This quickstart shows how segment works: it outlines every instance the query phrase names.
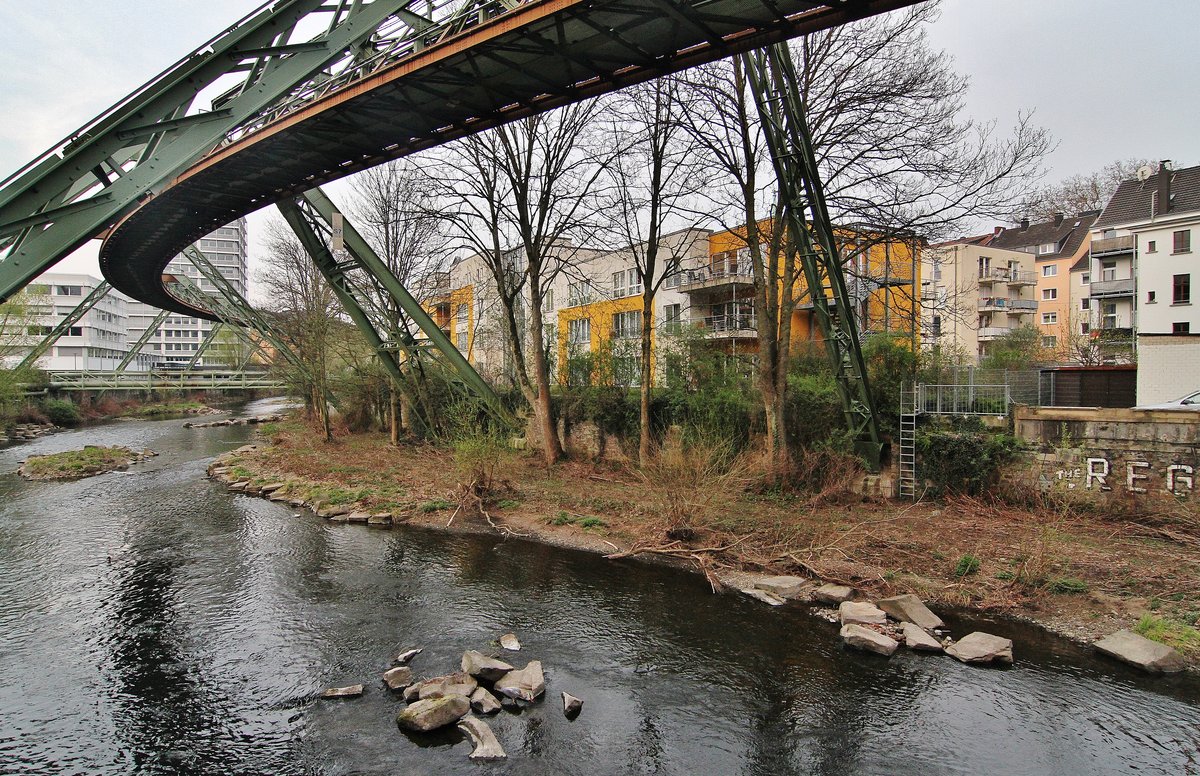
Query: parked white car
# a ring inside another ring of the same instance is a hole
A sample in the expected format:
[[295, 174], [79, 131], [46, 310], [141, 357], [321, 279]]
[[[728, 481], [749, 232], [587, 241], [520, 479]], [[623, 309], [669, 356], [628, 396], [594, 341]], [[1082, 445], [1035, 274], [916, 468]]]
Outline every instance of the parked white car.
[[1200, 390], [1198, 390], [1177, 399], [1162, 403], [1150, 405], [1142, 405], [1134, 408], [1140, 410], [1180, 410], [1200, 412]]

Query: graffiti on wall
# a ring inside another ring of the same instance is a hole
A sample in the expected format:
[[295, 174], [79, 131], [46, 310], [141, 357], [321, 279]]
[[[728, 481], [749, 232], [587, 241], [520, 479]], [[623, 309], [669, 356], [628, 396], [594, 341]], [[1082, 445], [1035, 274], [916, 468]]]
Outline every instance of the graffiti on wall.
[[1176, 462], [1156, 465], [1146, 460], [1131, 459], [1114, 461], [1108, 456], [1086, 457], [1082, 466], [1059, 468], [1056, 473], [1057, 484], [1070, 490], [1080, 489], [1105, 492], [1121, 489], [1131, 493], [1165, 492], [1177, 496], [1191, 495], [1195, 486], [1195, 466]]

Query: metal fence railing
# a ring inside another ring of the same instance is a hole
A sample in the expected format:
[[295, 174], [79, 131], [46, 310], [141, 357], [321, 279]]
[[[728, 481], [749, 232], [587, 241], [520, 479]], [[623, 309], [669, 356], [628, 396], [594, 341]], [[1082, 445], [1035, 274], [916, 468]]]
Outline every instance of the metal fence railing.
[[916, 407], [918, 414], [961, 415], [1007, 415], [1011, 402], [1009, 386], [1002, 384], [973, 384], [969, 385], [955, 384], [920, 384], [917, 386]]

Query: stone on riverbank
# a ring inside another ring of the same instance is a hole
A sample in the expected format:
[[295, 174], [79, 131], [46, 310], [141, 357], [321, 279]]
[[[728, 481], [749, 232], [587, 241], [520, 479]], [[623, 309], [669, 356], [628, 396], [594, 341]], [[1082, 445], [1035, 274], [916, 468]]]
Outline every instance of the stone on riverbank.
[[532, 702], [545, 691], [545, 682], [541, 661], [532, 661], [523, 669], [511, 671], [494, 684], [496, 692], [518, 700]]
[[895, 619], [902, 622], [914, 624], [927, 631], [945, 627], [944, 621], [925, 606], [917, 596], [910, 594], [905, 594], [875, 601], [876, 606]]
[[754, 582], [756, 587], [784, 600], [793, 600], [809, 597], [810, 581], [801, 577], [781, 575], [756, 578]]
[[485, 721], [471, 717], [460, 720], [457, 727], [469, 736], [473, 744], [473, 750], [469, 756], [471, 760], [490, 761], [505, 759], [506, 753], [490, 728]]
[[476, 680], [467, 674], [462, 672], [454, 673], [429, 679], [420, 683], [418, 696], [421, 700], [456, 695], [468, 697], [473, 693], [477, 686]]
[[834, 584], [824, 584], [813, 591], [813, 599], [818, 602], [834, 604], [839, 604], [851, 600], [855, 595], [855, 590], [849, 586]]
[[394, 662], [400, 665], [407, 665], [410, 661], [424, 650], [421, 648], [412, 648], [401, 653], [396, 657]]
[[467, 697], [460, 695], [449, 695], [441, 697], [419, 700], [401, 711], [397, 716], [396, 721], [401, 728], [418, 732], [428, 732], [454, 723], [463, 718], [470, 710], [470, 704]]
[[1013, 664], [1013, 642], [1009, 639], [982, 632], [972, 632], [944, 650], [948, 654], [964, 663], [977, 664], [987, 664], [995, 662], [1006, 664]]
[[318, 507], [314, 507], [314, 511], [316, 511], [317, 515], [323, 518], [332, 518], [347, 515], [351, 512], [351, 506], [342, 504], [322, 504]]
[[905, 621], [902, 625], [902, 633], [906, 646], [911, 650], [938, 653], [943, 652], [943, 646], [939, 641], [930, 635], [922, 628], [915, 624]]
[[1186, 666], [1183, 657], [1172, 647], [1146, 638], [1129, 630], [1121, 630], [1095, 642], [1093, 646], [1100, 652], [1151, 673], [1161, 673], [1182, 671]]
[[485, 688], [479, 686], [472, 694], [469, 699], [473, 710], [480, 714], [489, 715], [500, 711], [502, 707], [500, 701], [489, 691]]
[[562, 696], [564, 710], [564, 714], [568, 719], [573, 720], [578, 717], [581, 712], [583, 705], [583, 700], [563, 691]]
[[509, 633], [500, 637], [499, 642], [502, 648], [511, 651], [521, 651], [521, 645], [515, 634]]
[[475, 650], [468, 650], [462, 656], [461, 665], [462, 671], [475, 678], [490, 682], [495, 682], [514, 669], [513, 665], [485, 655]]
[[869, 602], [844, 601], [838, 606], [840, 624], [882, 625], [887, 622], [885, 612]]
[[412, 682], [413, 674], [411, 669], [404, 666], [389, 669], [384, 673], [382, 678], [386, 685], [393, 691], [402, 690], [409, 686]]
[[889, 657], [895, 652], [899, 645], [897, 641], [881, 633], [861, 625], [851, 623], [841, 626], [840, 635], [844, 644], [851, 647]]
[[335, 687], [326, 689], [321, 693], [321, 697], [326, 699], [353, 698], [362, 696], [364, 691], [364, 685], [359, 684], [342, 687]]

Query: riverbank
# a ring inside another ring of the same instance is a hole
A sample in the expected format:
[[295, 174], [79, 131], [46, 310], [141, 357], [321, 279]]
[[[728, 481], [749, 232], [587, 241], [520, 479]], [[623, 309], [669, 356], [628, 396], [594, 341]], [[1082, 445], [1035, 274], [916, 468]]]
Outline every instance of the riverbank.
[[251, 492], [272, 485], [275, 499], [314, 505], [327, 516], [375, 518], [439, 529], [503, 534], [620, 557], [645, 554], [691, 564], [713, 579], [741, 571], [803, 575], [854, 586], [873, 598], [912, 593], [935, 605], [966, 608], [1027, 619], [1073, 640], [1089, 642], [1123, 628], [1137, 628], [1180, 649], [1193, 666], [1200, 664], [1200, 639], [1193, 628], [1200, 616], [1200, 538], [1179, 525], [1169, 531], [1091, 512], [1038, 513], [974, 501], [908, 504], [827, 493], [818, 498], [761, 493], [738, 466], [719, 468], [683, 457], [642, 472], [621, 465], [571, 461], [547, 471], [534, 456], [511, 451], [455, 451], [424, 445], [391, 448], [383, 435], [355, 434], [325, 444], [298, 421], [264, 426], [265, 444], [222, 457], [229, 478]]

